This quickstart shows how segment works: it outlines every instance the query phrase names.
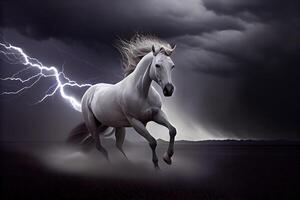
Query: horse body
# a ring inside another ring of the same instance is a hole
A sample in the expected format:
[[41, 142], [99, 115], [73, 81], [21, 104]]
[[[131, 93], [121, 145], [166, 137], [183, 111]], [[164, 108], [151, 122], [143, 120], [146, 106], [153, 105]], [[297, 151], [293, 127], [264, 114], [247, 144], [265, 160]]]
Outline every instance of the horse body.
[[82, 99], [82, 112], [86, 127], [95, 141], [97, 149], [101, 152], [108, 158], [108, 153], [101, 144], [101, 140], [99, 136], [107, 127], [115, 127], [116, 145], [126, 157], [122, 147], [125, 136], [125, 131], [124, 127], [132, 127], [142, 136], [148, 141], [152, 151], [152, 159], [155, 167], [158, 167], [158, 161], [155, 150], [157, 144], [155, 139], [150, 135], [145, 126], [150, 121], [154, 121], [168, 128], [170, 136], [170, 141], [168, 150], [164, 156], [164, 161], [171, 165], [171, 158], [173, 154], [174, 139], [176, 134], [176, 130], [169, 122], [161, 109], [161, 98], [159, 94], [151, 84], [153, 80], [158, 83], [163, 89], [165, 96], [171, 96], [174, 88], [171, 82], [171, 70], [174, 64], [163, 47], [156, 51], [153, 45], [152, 50], [141, 58], [133, 71], [121, 81], [115, 84], [104, 84], [102, 83], [94, 85], [87, 90]]
[[159, 94], [154, 87], [150, 86], [148, 91], [148, 95], [144, 96], [140, 89], [140, 84], [142, 84], [142, 81], [139, 77], [142, 75], [139, 73], [144, 71], [138, 69], [148, 65], [143, 64], [151, 59], [151, 52], [141, 60], [140, 65], [136, 67], [139, 68], [131, 74], [121, 81], [116, 84], [109, 84], [101, 83], [94, 85], [86, 91], [82, 99], [82, 109], [84, 110], [88, 109], [92, 112], [95, 117], [102, 125], [112, 127], [132, 127], [128, 120], [128, 116], [138, 119], [144, 123], [151, 121], [152, 110], [161, 109], [161, 99]]

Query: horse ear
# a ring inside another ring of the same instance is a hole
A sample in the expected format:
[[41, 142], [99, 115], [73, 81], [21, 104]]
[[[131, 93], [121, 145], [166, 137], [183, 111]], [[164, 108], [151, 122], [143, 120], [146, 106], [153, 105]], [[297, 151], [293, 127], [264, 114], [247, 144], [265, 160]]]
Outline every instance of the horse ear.
[[156, 52], [155, 47], [156, 46], [152, 45], [152, 52], [155, 57], [157, 55], [159, 51], [157, 51]]
[[155, 47], [156, 46], [152, 45], [152, 52], [155, 56], [156, 51], [155, 53]]
[[176, 44], [172, 44], [171, 47], [172, 50], [170, 51], [174, 51], [176, 47]]
[[171, 48], [167, 50], [166, 51], [166, 55], [171, 56], [171, 55], [175, 49], [176, 48], [176, 44], [172, 44], [174, 45], [170, 45]]

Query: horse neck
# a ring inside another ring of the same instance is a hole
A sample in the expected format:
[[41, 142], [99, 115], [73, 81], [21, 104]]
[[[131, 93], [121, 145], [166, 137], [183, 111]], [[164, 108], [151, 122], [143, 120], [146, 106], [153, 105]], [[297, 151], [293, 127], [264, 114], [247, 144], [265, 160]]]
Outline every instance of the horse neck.
[[132, 74], [132, 75], [134, 82], [138, 89], [138, 91], [140, 91], [144, 97], [148, 97], [148, 93], [152, 80], [150, 77], [150, 66], [152, 62], [153, 58], [153, 56], [151, 52], [150, 52], [142, 58], [136, 67]]

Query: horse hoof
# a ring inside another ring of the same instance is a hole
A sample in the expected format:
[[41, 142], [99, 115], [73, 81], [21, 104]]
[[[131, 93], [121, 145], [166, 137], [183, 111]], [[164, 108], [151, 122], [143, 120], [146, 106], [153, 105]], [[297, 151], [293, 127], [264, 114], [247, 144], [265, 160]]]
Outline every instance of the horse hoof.
[[166, 152], [163, 157], [163, 160], [169, 165], [171, 165], [172, 161], [168, 154]]

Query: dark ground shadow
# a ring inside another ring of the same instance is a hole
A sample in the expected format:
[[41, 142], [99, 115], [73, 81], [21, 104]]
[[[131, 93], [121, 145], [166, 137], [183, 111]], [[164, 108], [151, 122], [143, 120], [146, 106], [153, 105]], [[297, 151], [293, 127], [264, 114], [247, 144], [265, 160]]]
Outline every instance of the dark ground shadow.
[[98, 152], [94, 151], [86, 155], [68, 147], [63, 143], [29, 143], [1, 143], [1, 185], [0, 190], [2, 199], [142, 199], [295, 199], [300, 197], [299, 185], [300, 171], [300, 145], [271, 144], [247, 145], [240, 141], [239, 145], [223, 142], [216, 144], [192, 143], [176, 143], [176, 151], [172, 166], [166, 165], [162, 160], [162, 154], [168, 146], [164, 143], [160, 142], [158, 146], [158, 155], [160, 159], [161, 171], [155, 171], [152, 166], [150, 150], [147, 143], [137, 144], [125, 143], [125, 149], [131, 162], [126, 161], [110, 142], [106, 144], [111, 156], [112, 163], [108, 164]]

